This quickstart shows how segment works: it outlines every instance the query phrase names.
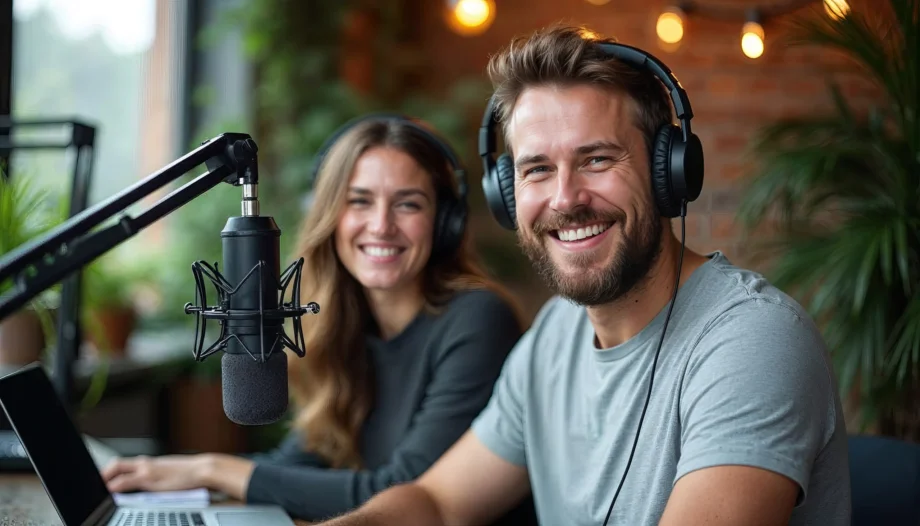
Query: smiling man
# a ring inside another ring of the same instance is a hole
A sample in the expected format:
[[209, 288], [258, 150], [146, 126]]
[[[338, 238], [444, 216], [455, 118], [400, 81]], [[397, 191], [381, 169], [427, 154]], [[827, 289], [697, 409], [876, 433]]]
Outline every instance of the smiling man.
[[[354, 514], [330, 522], [336, 525], [485, 525], [532, 491], [541, 525], [768, 526], [814, 524], [844, 526], [850, 522], [850, 492], [845, 425], [823, 338], [803, 308], [756, 273], [733, 265], [720, 251], [704, 255], [684, 248], [671, 229], [670, 218], [681, 213], [687, 202], [673, 204], [680, 167], [668, 157], [681, 132], [672, 125], [671, 103], [659, 80], [649, 72], [611, 57], [586, 30], [556, 26], [517, 40], [490, 60], [494, 108], [509, 150], [485, 185], [499, 220], [516, 226], [520, 245], [556, 296], [544, 306], [509, 358], [489, 404], [466, 434], [420, 480], [382, 492]], [[683, 165], [684, 178], [695, 168], [691, 154]], [[662, 128], [674, 129], [676, 138], [661, 133]]]

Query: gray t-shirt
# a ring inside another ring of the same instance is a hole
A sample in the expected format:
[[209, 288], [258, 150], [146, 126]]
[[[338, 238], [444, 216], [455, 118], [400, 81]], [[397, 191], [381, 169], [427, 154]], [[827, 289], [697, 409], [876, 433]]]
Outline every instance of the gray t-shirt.
[[[608, 524], [637, 526], [658, 524], [676, 480], [697, 469], [727, 464], [755, 466], [783, 474], [798, 483], [800, 492], [790, 525], [844, 526], [850, 524], [850, 487], [845, 424], [834, 379], [820, 332], [800, 306], [757, 274], [734, 266], [718, 251], [681, 286], [655, 372], [653, 391], [632, 464]], [[649, 377], [667, 306], [637, 335], [616, 347], [599, 350], [594, 345], [595, 333], [585, 310], [559, 297], [549, 300], [508, 358], [489, 404], [473, 423], [474, 434], [492, 451], [509, 462], [527, 467], [541, 525], [601, 526], [625, 467], [647, 395]]]

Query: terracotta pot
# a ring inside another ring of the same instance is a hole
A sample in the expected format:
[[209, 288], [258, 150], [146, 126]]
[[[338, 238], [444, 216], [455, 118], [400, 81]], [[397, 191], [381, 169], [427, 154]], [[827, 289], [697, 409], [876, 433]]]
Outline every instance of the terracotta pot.
[[113, 307], [94, 311], [91, 315], [94, 320], [93, 325], [101, 330], [101, 336], [89, 327], [87, 331], [87, 340], [94, 346], [97, 351], [120, 357], [126, 355], [127, 344], [136, 324], [136, 313], [133, 308]]
[[0, 322], [0, 365], [9, 366], [22, 366], [40, 360], [46, 343], [40, 320], [37, 314], [32, 309], [21, 309]]
[[171, 385], [169, 395], [171, 411], [170, 448], [174, 451], [186, 453], [211, 452], [232, 454], [244, 451], [246, 440], [246, 429], [232, 422], [225, 415], [223, 409], [221, 382], [217, 381], [209, 381], [186, 377]]

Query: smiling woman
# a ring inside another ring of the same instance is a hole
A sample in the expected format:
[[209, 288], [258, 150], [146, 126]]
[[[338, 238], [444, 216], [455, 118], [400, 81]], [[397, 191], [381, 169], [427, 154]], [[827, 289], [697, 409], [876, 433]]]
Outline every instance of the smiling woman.
[[[314, 520], [335, 516], [356, 507], [383, 489], [418, 478], [464, 433], [488, 400], [506, 357], [523, 331], [515, 301], [482, 271], [471, 250], [466, 228], [465, 183], [461, 167], [449, 147], [423, 125], [404, 117], [364, 118], [334, 135], [319, 164], [313, 205], [302, 226], [296, 256], [305, 258], [301, 295], [324, 306], [315, 322], [304, 326], [306, 357], [290, 362], [290, 382], [297, 409], [290, 434], [278, 449], [245, 459], [212, 455], [199, 458], [142, 460], [140, 469], [125, 468], [126, 460], [106, 471], [111, 485], [120, 490], [149, 488], [135, 479], [123, 486], [118, 479], [126, 472], [146, 471], [159, 490], [206, 485], [250, 502], [282, 504], [295, 517]], [[532, 503], [528, 500], [508, 516], [514, 522], [533, 517]]]

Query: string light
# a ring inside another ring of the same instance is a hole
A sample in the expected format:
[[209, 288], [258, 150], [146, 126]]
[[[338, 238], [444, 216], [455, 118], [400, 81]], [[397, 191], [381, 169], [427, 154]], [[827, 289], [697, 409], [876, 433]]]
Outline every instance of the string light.
[[481, 34], [490, 27], [495, 17], [495, 7], [494, 0], [448, 0], [446, 18], [449, 26], [457, 33], [464, 36], [471, 36]]
[[846, 0], [824, 0], [824, 7], [827, 14], [834, 20], [838, 20], [847, 16], [850, 8]]
[[[742, 13], [737, 8], [719, 7], [695, 2], [691, 0], [679, 0], [677, 5], [665, 9], [658, 17], [656, 23], [656, 31], [660, 46], [667, 51], [674, 51], [685, 35], [686, 15], [695, 15], [710, 18], [726, 20], [738, 19]], [[802, 0], [798, 2], [788, 2], [782, 6], [766, 6], [748, 10], [742, 29], [740, 42], [742, 53], [753, 60], [761, 57], [765, 51], [765, 35], [762, 21], [762, 17], [773, 18], [793, 11], [817, 0]], [[821, 0], [827, 15], [836, 21], [847, 16], [851, 9], [846, 0]], [[587, 0], [592, 3], [599, 0]]]
[[607, 4], [611, 0], [586, 0], [591, 4], [599, 6]]
[[759, 58], [764, 53], [764, 32], [763, 28], [755, 18], [745, 23], [742, 29], [741, 46], [744, 55], [753, 59]]
[[682, 40], [684, 32], [684, 16], [683, 11], [676, 7], [672, 7], [665, 10], [658, 18], [656, 25], [656, 32], [660, 40], [665, 44], [673, 45], [678, 43]]

